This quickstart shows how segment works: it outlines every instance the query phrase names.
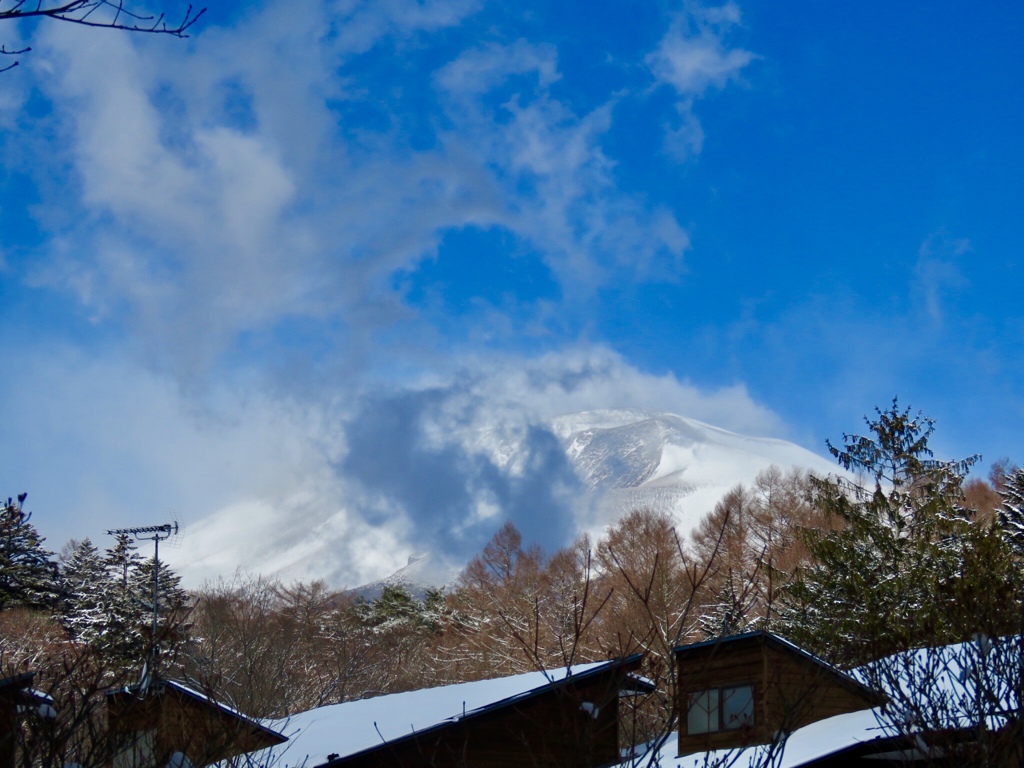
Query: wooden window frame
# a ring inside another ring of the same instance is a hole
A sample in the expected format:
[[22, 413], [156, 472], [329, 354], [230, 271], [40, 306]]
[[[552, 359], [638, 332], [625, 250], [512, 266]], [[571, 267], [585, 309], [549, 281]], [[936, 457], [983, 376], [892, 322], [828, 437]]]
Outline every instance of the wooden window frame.
[[[687, 708], [686, 713], [687, 735], [691, 736], [724, 733], [738, 731], [754, 726], [756, 719], [756, 686], [752, 683], [741, 683], [707, 688], [687, 693]], [[715, 727], [705, 730], [693, 731], [690, 727], [690, 713], [696, 702], [697, 697], [702, 697], [712, 693], [716, 694], [717, 700], [715, 711], [717, 722]], [[747, 720], [730, 726], [725, 722], [724, 711], [724, 706], [727, 699], [726, 692], [730, 690], [734, 694], [741, 689], [748, 689], [750, 693], [750, 716]]]

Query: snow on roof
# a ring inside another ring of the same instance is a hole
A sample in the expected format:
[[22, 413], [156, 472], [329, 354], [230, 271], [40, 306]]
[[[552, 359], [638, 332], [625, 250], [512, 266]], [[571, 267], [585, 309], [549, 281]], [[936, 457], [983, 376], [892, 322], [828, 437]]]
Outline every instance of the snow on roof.
[[[406, 692], [321, 707], [268, 723], [271, 728], [286, 735], [290, 743], [273, 750], [274, 768], [295, 768], [318, 765], [327, 761], [329, 755], [347, 756], [436, 726], [455, 721], [478, 712], [525, 698], [563, 680], [590, 674], [614, 665], [616, 660]], [[254, 757], [258, 764], [262, 757], [258, 752]]]
[[909, 722], [916, 722], [919, 729], [974, 727], [982, 717], [997, 725], [1000, 719], [1017, 715], [1021, 706], [1019, 692], [1022, 679], [1024, 656], [1021, 636], [993, 638], [979, 634], [974, 641], [897, 653], [855, 669], [851, 673], [866, 684], [885, 692], [890, 700], [890, 719], [897, 713]]
[[[678, 756], [678, 734], [672, 733], [655, 749], [621, 765], [634, 767], [687, 768], [711, 765], [728, 765], [737, 768], [770, 764], [778, 768], [794, 768], [845, 750], [878, 740], [916, 732], [926, 734], [931, 729], [972, 727], [982, 715], [997, 728], [1002, 717], [1021, 709], [1016, 693], [1022, 678], [1022, 637], [992, 638], [979, 637], [976, 641], [895, 654], [852, 670], [850, 675], [862, 683], [883, 691], [890, 699], [888, 705], [839, 715], [810, 724], [794, 731], [772, 755], [771, 747], [763, 745]], [[979, 701], [987, 708], [983, 713], [978, 711]]]
[[659, 749], [647, 753], [640, 758], [625, 762], [620, 765], [636, 768], [699, 768], [718, 765], [745, 768], [754, 766], [771, 765], [775, 768], [795, 768], [866, 742], [892, 735], [887, 729], [880, 725], [873, 710], [863, 710], [832, 717], [798, 729], [782, 744], [774, 749], [766, 744], [739, 749], [722, 750], [678, 756], [678, 734], [671, 733]]

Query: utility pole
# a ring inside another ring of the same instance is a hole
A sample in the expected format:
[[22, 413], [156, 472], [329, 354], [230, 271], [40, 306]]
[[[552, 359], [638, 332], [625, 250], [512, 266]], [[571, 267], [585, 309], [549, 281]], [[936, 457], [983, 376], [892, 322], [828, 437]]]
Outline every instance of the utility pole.
[[152, 644], [149, 662], [149, 667], [151, 672], [155, 670], [158, 646], [157, 642], [158, 622], [158, 589], [159, 567], [159, 543], [178, 533], [178, 522], [154, 526], [139, 527], [107, 530], [107, 535], [133, 535], [137, 541], [150, 540], [154, 542], [153, 589]]

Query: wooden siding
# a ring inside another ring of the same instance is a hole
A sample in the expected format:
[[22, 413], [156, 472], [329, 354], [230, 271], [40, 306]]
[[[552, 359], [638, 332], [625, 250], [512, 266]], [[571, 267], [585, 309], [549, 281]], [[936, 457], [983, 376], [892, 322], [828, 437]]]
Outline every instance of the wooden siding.
[[31, 685], [33, 673], [24, 673], [0, 681], [0, 768], [14, 768], [16, 764], [19, 721], [17, 706], [26, 689]]
[[153, 747], [153, 765], [164, 765], [175, 752], [183, 752], [196, 768], [280, 743], [284, 739], [276, 739], [240, 717], [224, 711], [211, 704], [169, 689], [159, 692], [152, 692], [142, 700], [129, 693], [118, 693], [108, 697], [108, 723], [118, 753], [136, 749], [136, 742], [148, 732], [156, 731]]
[[[762, 634], [740, 640], [680, 650], [677, 654], [680, 723], [679, 734], [679, 755], [716, 749], [728, 749], [770, 743], [779, 731], [788, 733], [807, 724], [839, 714], [870, 708], [880, 702], [857, 686], [844, 680], [842, 675], [793, 649], [771, 642]], [[709, 689], [752, 684], [754, 691], [754, 725], [744, 728], [691, 735], [686, 732], [689, 694]]]
[[[360, 753], [336, 760], [330, 764], [332, 768], [390, 768], [486, 766], [496, 768], [556, 767], [573, 768], [595, 768], [619, 762], [618, 737], [618, 693], [626, 671], [620, 669], [581, 684], [556, 686], [550, 691], [436, 728]], [[583, 709], [584, 701], [598, 706], [597, 719]]]
[[15, 690], [0, 690], [0, 768], [14, 768], [16, 755], [16, 732], [17, 728]]

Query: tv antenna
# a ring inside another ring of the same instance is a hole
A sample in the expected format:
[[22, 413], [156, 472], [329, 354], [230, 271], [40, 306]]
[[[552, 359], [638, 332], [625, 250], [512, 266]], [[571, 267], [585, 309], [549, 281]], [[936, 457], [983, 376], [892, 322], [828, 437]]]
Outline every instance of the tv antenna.
[[151, 669], [155, 670], [158, 646], [158, 594], [159, 566], [159, 543], [177, 534], [179, 529], [178, 523], [174, 522], [155, 526], [150, 526], [114, 529], [107, 530], [107, 535], [132, 535], [137, 541], [150, 540], [154, 542], [153, 595], [152, 642], [150, 664]]

